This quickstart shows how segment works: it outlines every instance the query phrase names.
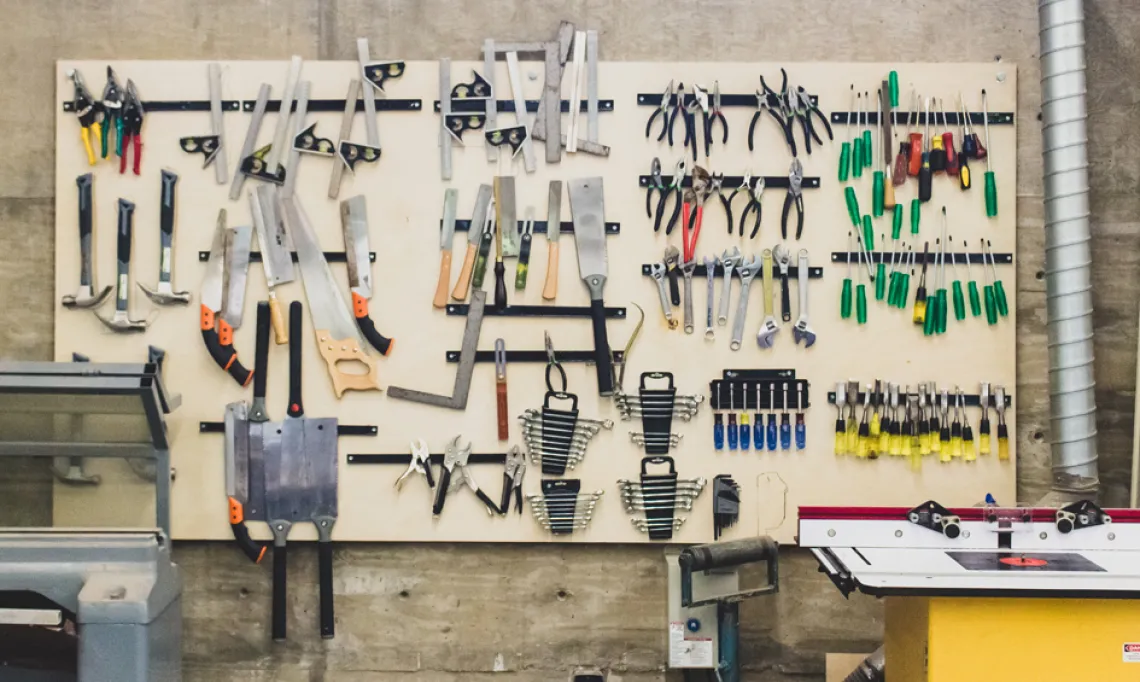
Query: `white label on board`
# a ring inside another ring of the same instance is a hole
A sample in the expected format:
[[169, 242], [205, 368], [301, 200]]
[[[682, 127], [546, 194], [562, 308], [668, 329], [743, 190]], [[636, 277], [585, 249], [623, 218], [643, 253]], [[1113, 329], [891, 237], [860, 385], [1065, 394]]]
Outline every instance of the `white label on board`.
[[670, 625], [669, 668], [703, 668], [707, 669], [714, 668], [712, 638], [691, 637], [687, 639], [685, 623], [681, 621], [672, 621]]

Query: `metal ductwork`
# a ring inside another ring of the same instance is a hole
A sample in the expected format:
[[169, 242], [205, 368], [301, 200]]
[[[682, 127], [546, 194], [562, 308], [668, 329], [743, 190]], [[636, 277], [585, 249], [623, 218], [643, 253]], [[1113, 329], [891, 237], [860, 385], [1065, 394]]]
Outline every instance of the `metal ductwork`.
[[1052, 472], [1052, 491], [1063, 496], [1095, 496], [1099, 488], [1094, 366], [1087, 130], [1085, 39], [1083, 0], [1039, 0], [1041, 88], [1042, 94], [1045, 260], [1050, 389]]
[[885, 682], [886, 677], [885, 666], [885, 646], [880, 646], [876, 651], [866, 657], [855, 670], [850, 673], [844, 680], [844, 682]]

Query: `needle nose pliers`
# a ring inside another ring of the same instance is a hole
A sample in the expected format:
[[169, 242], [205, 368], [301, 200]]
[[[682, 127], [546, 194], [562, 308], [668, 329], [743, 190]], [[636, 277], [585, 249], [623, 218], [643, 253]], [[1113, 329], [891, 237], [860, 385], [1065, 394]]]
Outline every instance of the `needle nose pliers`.
[[78, 118], [81, 126], [81, 138], [85, 147], [89, 165], [93, 166], [96, 162], [96, 157], [93, 145], [101, 145], [101, 127], [100, 120], [101, 108], [91, 95], [85, 84], [83, 77], [78, 70], [72, 70], [70, 74], [74, 87], [74, 112]]
[[107, 66], [107, 81], [103, 92], [101, 106], [103, 113], [101, 149], [101, 155], [105, 160], [109, 153], [109, 141], [113, 128], [116, 136], [116, 155], [122, 156], [123, 125], [122, 118], [123, 94], [112, 68]]
[[121, 117], [122, 123], [120, 170], [121, 174], [126, 172], [128, 152], [133, 144], [132, 170], [135, 175], [140, 175], [142, 146], [141, 133], [145, 112], [135, 84], [128, 79], [126, 87], [126, 94], [123, 104]]
[[799, 159], [794, 158], [789, 173], [789, 185], [782, 211], [781, 228], [782, 238], [787, 240], [787, 224], [791, 208], [794, 203], [797, 213], [797, 226], [795, 237], [798, 241], [801, 237], [804, 221], [804, 206], [802, 193], [803, 169]]
[[684, 88], [683, 84], [676, 90], [674, 90], [674, 81], [670, 81], [662, 96], [658, 107], [653, 110], [646, 126], [645, 135], [647, 139], [651, 136], [654, 122], [660, 113], [662, 120], [661, 131], [655, 139], [659, 142], [668, 138], [668, 145], [673, 146], [672, 129], [680, 106]]

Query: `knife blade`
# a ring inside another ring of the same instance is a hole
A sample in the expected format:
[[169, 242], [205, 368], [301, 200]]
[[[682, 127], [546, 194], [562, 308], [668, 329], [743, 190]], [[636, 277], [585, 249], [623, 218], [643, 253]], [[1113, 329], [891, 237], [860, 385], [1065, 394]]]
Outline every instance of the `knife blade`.
[[224, 294], [220, 314], [222, 320], [235, 330], [240, 328], [243, 320], [245, 296], [252, 238], [252, 228], [248, 226], [237, 226], [226, 231], [223, 264], [223, 288]]
[[554, 300], [557, 294], [559, 271], [559, 246], [558, 242], [561, 231], [561, 223], [560, 219], [562, 198], [562, 182], [558, 180], [552, 180], [549, 185], [547, 226], [548, 260], [545, 281], [542, 296], [544, 300]]
[[225, 320], [221, 319], [221, 310], [223, 298], [225, 263], [225, 247], [227, 231], [227, 215], [224, 208], [219, 211], [214, 235], [200, 290], [200, 331], [207, 349], [217, 365], [229, 373], [231, 377], [243, 387], [249, 383], [252, 375], [238, 360], [236, 351], [232, 347], [233, 330]]
[[[326, 262], [308, 217], [296, 196], [279, 202], [295, 244], [309, 311], [317, 338], [318, 349], [326, 363], [336, 396], [340, 398], [346, 390], [379, 390], [375, 360], [364, 349], [364, 341]], [[360, 362], [368, 371], [362, 374], [348, 374], [339, 369], [338, 362]]]
[[443, 218], [440, 237], [441, 260], [436, 292], [433, 298], [433, 307], [442, 308], [446, 306], [452, 261], [452, 245], [455, 228], [456, 208], [458, 193], [456, 189], [445, 189]]
[[272, 321], [276, 343], [280, 345], [288, 342], [287, 330], [275, 290], [278, 285], [294, 281], [295, 272], [283, 221], [278, 211], [277, 200], [278, 191], [275, 185], [262, 185], [249, 195], [251, 214], [258, 239], [266, 281]]
[[594, 340], [594, 356], [600, 396], [612, 395], [614, 390], [614, 379], [612, 369], [612, 358], [607, 335], [603, 293], [607, 278], [608, 268], [604, 219], [604, 203], [603, 180], [600, 176], [567, 181], [578, 257], [579, 273], [589, 292], [591, 303], [591, 316]]
[[495, 181], [495, 199], [499, 224], [499, 228], [502, 232], [503, 256], [509, 258], [518, 256], [520, 247], [520, 238], [517, 217], [516, 190], [515, 180], [514, 176], [496, 176]]
[[242, 552], [254, 563], [258, 563], [263, 557], [267, 547], [253, 541], [250, 537], [245, 521], [244, 505], [248, 497], [249, 485], [248, 471], [249, 459], [249, 423], [247, 419], [247, 409], [244, 402], [240, 401], [226, 405], [224, 423], [225, 432], [224, 451], [225, 469], [224, 473], [225, 489], [228, 500], [229, 520], [234, 538]]
[[351, 291], [353, 312], [357, 325], [367, 341], [383, 355], [388, 355], [393, 345], [393, 341], [379, 333], [369, 314], [369, 303], [372, 293], [372, 282], [366, 200], [363, 194], [341, 202], [340, 206], [342, 229], [346, 250], [346, 258], [349, 283]]
[[483, 227], [491, 201], [492, 189], [490, 185], [481, 184], [477, 194], [473, 213], [467, 233], [467, 247], [459, 278], [450, 296], [455, 300], [465, 300], [469, 289], [476, 255], [483, 235]]

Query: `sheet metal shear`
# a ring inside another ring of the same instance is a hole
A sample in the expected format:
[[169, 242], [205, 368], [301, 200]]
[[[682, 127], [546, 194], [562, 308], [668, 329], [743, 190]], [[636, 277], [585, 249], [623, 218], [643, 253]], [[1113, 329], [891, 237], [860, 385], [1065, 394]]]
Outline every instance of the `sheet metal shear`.
[[782, 212], [781, 227], [782, 238], [787, 240], [787, 225], [790, 211], [794, 203], [797, 213], [797, 227], [795, 236], [797, 240], [801, 237], [804, 221], [804, 208], [802, 192], [803, 169], [799, 159], [794, 158], [789, 173], [789, 187], [785, 199]]
[[69, 74], [74, 86], [74, 95], [73, 99], [74, 111], [81, 125], [81, 136], [86, 152], [89, 165], [93, 166], [96, 162], [96, 156], [93, 145], [101, 145], [101, 125], [100, 120], [101, 108], [91, 95], [80, 72], [73, 69]]
[[145, 112], [136, 87], [132, 80], [128, 79], [126, 86], [126, 94], [123, 104], [121, 116], [122, 128], [122, 135], [120, 139], [120, 174], [126, 173], [128, 152], [133, 144], [132, 172], [136, 175], [140, 175], [142, 146], [141, 133]]
[[108, 65], [107, 70], [107, 80], [103, 92], [101, 106], [103, 113], [101, 149], [101, 157], [107, 159], [109, 152], [109, 142], [113, 128], [115, 133], [116, 141], [116, 155], [122, 157], [123, 131], [122, 110], [124, 97], [122, 90], [119, 86], [113, 69]]
[[411, 460], [408, 468], [396, 481], [394, 485], [397, 491], [401, 490], [406, 480], [413, 474], [419, 474], [424, 476], [430, 488], [435, 489], [435, 483], [431, 468], [430, 453], [426, 442], [420, 438], [411, 442]]

